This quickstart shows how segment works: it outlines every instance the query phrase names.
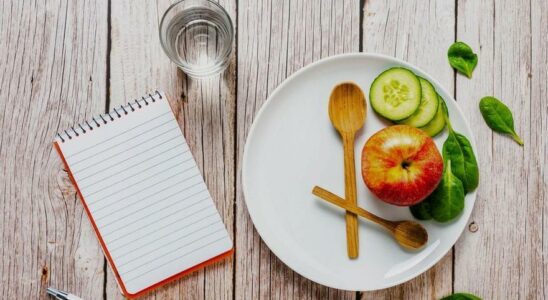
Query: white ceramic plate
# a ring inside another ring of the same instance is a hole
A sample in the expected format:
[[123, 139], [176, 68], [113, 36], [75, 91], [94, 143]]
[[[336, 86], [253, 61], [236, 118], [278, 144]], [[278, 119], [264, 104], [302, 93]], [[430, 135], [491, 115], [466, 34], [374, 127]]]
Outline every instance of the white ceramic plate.
[[[318, 185], [344, 197], [343, 154], [341, 140], [331, 124], [328, 115], [328, 101], [331, 90], [338, 82], [349, 81], [357, 82], [368, 99], [370, 85], [376, 76], [388, 68], [395, 66], [404, 66], [433, 83], [437, 91], [446, 101], [454, 129], [468, 137], [477, 153], [471, 131], [463, 114], [450, 94], [433, 78], [416, 67], [394, 58], [375, 54], [349, 54], [327, 58], [305, 67], [290, 77], [274, 91], [257, 115], [249, 134], [243, 155], [243, 188], [248, 211], [257, 230], [267, 245], [285, 264], [304, 277], [327, 286], [344, 290], [363, 291], [381, 289], [402, 283], [424, 272], [441, 259], [455, 243], [465, 227], [474, 205], [476, 193], [467, 194], [464, 212], [453, 222], [443, 225], [430, 221], [422, 222], [429, 234], [428, 244], [421, 251], [415, 252], [404, 250], [383, 229], [365, 220], [360, 220], [360, 254], [358, 259], [351, 260], [347, 258], [344, 211], [311, 195], [312, 186]], [[373, 112], [367, 98], [367, 117], [364, 129], [357, 136], [355, 146], [358, 198], [358, 204], [369, 211], [391, 220], [413, 219], [408, 208], [391, 206], [376, 199], [369, 191], [362, 180], [360, 158], [363, 145], [372, 134], [388, 125]], [[440, 151], [447, 136], [445, 132], [434, 139]]]

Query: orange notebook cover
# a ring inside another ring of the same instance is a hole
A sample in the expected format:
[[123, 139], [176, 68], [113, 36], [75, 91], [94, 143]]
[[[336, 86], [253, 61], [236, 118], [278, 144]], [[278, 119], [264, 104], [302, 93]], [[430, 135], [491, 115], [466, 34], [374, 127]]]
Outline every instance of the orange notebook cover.
[[166, 98], [162, 92], [156, 92], [115, 109], [107, 114], [103, 114], [63, 131], [57, 135], [54, 144], [62, 159], [74, 184], [112, 270], [123, 294], [129, 298], [137, 297], [151, 290], [228, 256], [233, 252], [233, 244], [218, 212]]

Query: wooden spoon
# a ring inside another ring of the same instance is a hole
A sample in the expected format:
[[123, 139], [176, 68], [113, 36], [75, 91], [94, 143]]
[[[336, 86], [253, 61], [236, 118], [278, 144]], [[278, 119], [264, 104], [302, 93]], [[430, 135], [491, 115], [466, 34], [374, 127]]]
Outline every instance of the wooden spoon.
[[322, 199], [365, 218], [383, 227], [389, 231], [400, 245], [406, 248], [415, 250], [424, 246], [428, 240], [428, 234], [424, 227], [419, 223], [412, 221], [390, 221], [377, 216], [355, 205], [351, 205], [346, 201], [338, 196], [316, 185], [313, 189], [312, 193]]
[[[356, 182], [354, 152], [354, 141], [356, 132], [362, 127], [365, 121], [366, 113], [366, 104], [364, 95], [360, 88], [355, 84], [346, 82], [338, 85], [334, 88], [330, 96], [329, 105], [329, 116], [332, 123], [339, 133], [343, 141], [345, 180], [345, 197], [349, 206], [356, 206]], [[357, 216], [354, 212], [346, 211], [347, 252], [350, 259], [358, 258], [359, 250], [358, 221]]]

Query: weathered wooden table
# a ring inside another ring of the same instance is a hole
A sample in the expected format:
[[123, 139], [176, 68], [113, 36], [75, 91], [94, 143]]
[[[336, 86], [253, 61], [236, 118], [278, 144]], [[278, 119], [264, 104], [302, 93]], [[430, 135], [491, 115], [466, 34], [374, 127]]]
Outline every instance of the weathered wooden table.
[[[4, 0], [0, 5], [0, 278], [0, 299], [28, 299], [45, 298], [44, 289], [49, 285], [71, 291], [87, 299], [117, 299], [121, 296], [74, 190], [52, 146], [53, 137], [57, 131], [159, 87], [170, 95], [179, 121], [212, 194], [236, 245], [236, 253], [233, 259], [202, 270], [146, 297], [152, 299], [356, 299], [432, 299], [457, 291], [469, 291], [490, 299], [540, 299], [548, 297], [548, 78], [548, 1], [542, 0], [392, 0], [345, 1], [339, 0], [220, 0], [235, 22], [237, 33], [232, 64], [223, 76], [201, 82], [191, 81], [169, 61], [162, 51], [158, 38], [158, 22], [171, 1], [67, 1], [26, 1]], [[436, 77], [456, 98], [472, 125], [478, 147], [481, 175], [478, 197], [469, 226], [452, 250], [433, 268], [415, 279], [396, 287], [372, 293], [356, 293], [333, 290], [314, 283], [294, 273], [272, 254], [255, 231], [247, 212], [242, 193], [240, 175], [243, 146], [254, 116], [270, 93], [289, 75], [311, 62], [334, 54], [359, 51], [385, 53], [412, 62]], [[514, 112], [516, 126], [526, 145], [522, 148], [508, 138], [492, 133], [484, 123], [478, 109], [478, 101], [484, 95], [494, 95], [506, 102]], [[479, 54], [479, 64], [471, 80], [457, 74], [447, 65], [446, 48], [456, 40], [464, 40]]]

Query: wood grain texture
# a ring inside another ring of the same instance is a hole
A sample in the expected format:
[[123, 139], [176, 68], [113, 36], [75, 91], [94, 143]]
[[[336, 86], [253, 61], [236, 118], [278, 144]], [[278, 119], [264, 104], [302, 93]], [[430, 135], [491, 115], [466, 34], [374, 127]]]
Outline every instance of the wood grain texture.
[[[545, 1], [459, 1], [457, 38], [469, 44], [478, 53], [479, 61], [472, 80], [457, 76], [457, 99], [474, 128], [480, 166], [480, 183], [476, 205], [471, 219], [479, 229], [474, 233], [465, 233], [455, 248], [455, 290], [467, 290], [482, 296], [486, 299], [543, 299], [547, 296], [546, 217], [548, 206], [545, 201], [547, 188], [546, 166], [548, 137], [547, 126], [547, 106], [546, 96], [548, 57], [547, 51], [548, 7]], [[513, 111], [516, 130], [526, 143], [522, 148], [509, 138], [491, 131], [485, 124], [478, 109], [478, 101], [486, 95], [498, 97]], [[464, 276], [465, 272], [474, 276]]]
[[420, 224], [414, 221], [409, 220], [405, 221], [392, 221], [384, 219], [356, 205], [351, 204], [346, 200], [316, 185], [312, 190], [312, 194], [330, 203], [364, 218], [382, 227], [390, 233], [393, 237], [402, 247], [415, 250], [422, 248], [428, 242], [428, 234], [425, 228]]
[[[452, 70], [447, 64], [446, 50], [454, 42], [455, 18], [455, 1], [424, 1], [420, 0], [412, 1], [394, 0], [390, 1], [378, 0], [370, 0], [365, 3], [363, 19], [363, 51], [381, 53], [394, 56], [414, 64], [434, 77], [451, 93], [454, 89], [454, 74]], [[430, 299], [439, 298], [452, 292], [452, 250], [446, 256], [431, 269], [416, 278], [398, 286], [380, 291], [363, 293], [361, 299]]]
[[105, 68], [107, 33], [107, 1], [86, 2], [82, 1], [3, 1], [0, 5], [0, 233], [0, 297], [6, 299], [46, 299], [45, 288], [51, 285], [70, 290], [91, 300], [102, 297], [104, 259], [88, 220], [52, 144], [55, 133], [104, 108], [106, 87]]
[[240, 0], [238, 4], [238, 74], [237, 97], [237, 136], [238, 178], [236, 204], [236, 274], [235, 299], [355, 299], [355, 293], [345, 292], [326, 288], [301, 277], [289, 269], [270, 252], [255, 230], [247, 212], [241, 189], [241, 160], [246, 137], [255, 115], [268, 96], [281, 81], [300, 68], [316, 60], [331, 55], [359, 50], [359, 10], [358, 1], [288, 1], [254, 1]]
[[[241, 187], [241, 159], [246, 136], [251, 125], [255, 114], [267, 96], [268, 90], [272, 88], [272, 82], [278, 83], [286, 76], [287, 52], [283, 52], [280, 48], [287, 48], [289, 24], [289, 3], [285, 1], [238, 1], [238, 52], [237, 115], [237, 165], [236, 214], [236, 234], [235, 299], [270, 299], [272, 275], [271, 270], [271, 253], [255, 230], [244, 203]], [[293, 273], [285, 268], [281, 277], [287, 276], [289, 282], [293, 283]], [[269, 75], [271, 67], [277, 76]], [[273, 45], [278, 51], [270, 50]], [[278, 13], [272, 14], [272, 10]]]
[[[356, 132], [363, 127], [366, 119], [366, 106], [365, 97], [362, 90], [355, 83], [342, 83], [334, 87], [329, 98], [329, 117], [333, 126], [338, 131], [343, 143], [345, 194], [346, 201], [353, 206], [357, 206], [356, 176], [354, 148]], [[350, 259], [356, 259], [359, 255], [359, 243], [358, 218], [356, 214], [347, 210], [345, 214], [346, 226], [347, 254]]]
[[[158, 88], [166, 92], [218, 208], [237, 246], [234, 259], [206, 268], [153, 293], [142, 299], [405, 299], [436, 299], [455, 291], [473, 292], [487, 299], [548, 299], [548, 171], [548, 10], [548, 2], [544, 0], [366, 0], [219, 0], [235, 21], [237, 40], [229, 69], [221, 76], [200, 82], [190, 80], [167, 59], [158, 42], [158, 22], [172, 0], [26, 1], [5, 0], [0, 2], [0, 286], [1, 298], [46, 299], [44, 289], [50, 285], [73, 292], [87, 299], [122, 299], [79, 200], [52, 145], [55, 132]], [[270, 93], [288, 76], [309, 63], [337, 53], [355, 52], [361, 49], [395, 56], [415, 64], [433, 76], [450, 92], [454, 92], [475, 133], [481, 174], [477, 201], [470, 223], [453, 250], [432, 269], [407, 283], [386, 290], [358, 294], [326, 288], [297, 275], [272, 254], [256, 232], [247, 212], [241, 188], [241, 160], [246, 137], [255, 115]], [[517, 131], [526, 142], [523, 148], [504, 136], [492, 132], [485, 124], [478, 110], [479, 99], [487, 94], [499, 98], [513, 110]], [[479, 54], [479, 62], [471, 80], [455, 74], [447, 63], [446, 50], [455, 39], [468, 43]]]
[[[530, 259], [531, 265], [534, 269], [534, 274], [530, 277], [534, 284], [526, 287], [524, 295], [539, 299], [548, 299], [548, 229], [548, 171], [548, 86], [548, 1], [531, 1], [531, 67], [530, 80], [531, 94], [529, 128], [528, 128], [531, 147], [528, 151], [528, 175], [527, 194], [533, 205], [527, 212], [531, 219], [528, 228], [534, 232], [533, 237], [536, 241], [534, 243], [533, 255]], [[525, 129], [521, 129], [522, 134]]]
[[[167, 57], [161, 48], [158, 36], [159, 23], [164, 12], [173, 1], [113, 1], [111, 13], [112, 49], [110, 59], [110, 109], [158, 88], [164, 90], [170, 99], [170, 103], [182, 128], [190, 148], [204, 177], [206, 183], [227, 228], [233, 239], [233, 213], [235, 176], [234, 171], [235, 94], [234, 54], [231, 59], [232, 64], [223, 75], [201, 81], [192, 80], [186, 77]], [[147, 296], [151, 299], [232, 299], [233, 284], [233, 262], [229, 259], [196, 272], [161, 289]], [[118, 287], [109, 269], [108, 276], [107, 299], [121, 298]], [[219, 2], [235, 20], [235, 2], [228, 0]]]

